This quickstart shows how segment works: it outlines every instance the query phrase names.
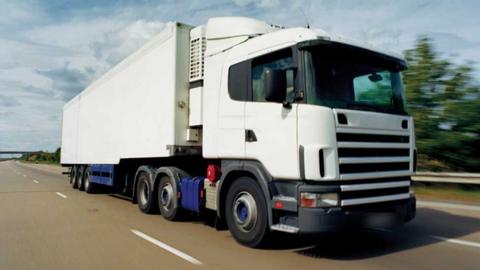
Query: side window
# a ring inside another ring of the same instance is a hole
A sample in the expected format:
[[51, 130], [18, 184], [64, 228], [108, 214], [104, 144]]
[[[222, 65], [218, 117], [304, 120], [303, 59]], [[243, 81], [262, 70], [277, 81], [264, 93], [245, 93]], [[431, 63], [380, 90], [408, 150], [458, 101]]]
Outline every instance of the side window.
[[248, 86], [249, 61], [245, 61], [231, 66], [229, 69], [228, 88], [229, 94], [231, 99], [239, 101], [248, 101], [248, 94], [249, 84]]
[[252, 99], [253, 101], [262, 102], [267, 102], [265, 98], [266, 97], [265, 72], [268, 69], [275, 69], [286, 70], [287, 86], [285, 90], [287, 93], [287, 98], [291, 98], [293, 94], [294, 86], [294, 72], [291, 68], [293, 67], [292, 49], [285, 49], [274, 53], [259, 57], [253, 60], [252, 64], [251, 75]]

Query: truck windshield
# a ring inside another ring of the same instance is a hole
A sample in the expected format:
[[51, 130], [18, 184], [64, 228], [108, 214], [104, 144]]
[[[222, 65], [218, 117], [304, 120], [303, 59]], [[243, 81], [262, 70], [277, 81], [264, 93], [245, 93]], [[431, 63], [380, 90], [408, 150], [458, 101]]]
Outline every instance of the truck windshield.
[[308, 48], [304, 54], [306, 89], [306, 102], [309, 104], [327, 106], [333, 108], [341, 108], [399, 114], [406, 114], [403, 97], [403, 86], [400, 72], [404, 65], [402, 61], [376, 53], [354, 47], [334, 43], [329, 45], [320, 45]]

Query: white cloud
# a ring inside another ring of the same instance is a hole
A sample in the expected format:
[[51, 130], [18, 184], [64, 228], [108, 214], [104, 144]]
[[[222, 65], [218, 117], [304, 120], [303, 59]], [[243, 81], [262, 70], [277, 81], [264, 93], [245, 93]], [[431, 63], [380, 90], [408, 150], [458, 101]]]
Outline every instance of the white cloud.
[[235, 0], [234, 2], [238, 5], [240, 6], [255, 5], [261, 8], [272, 8], [278, 6], [280, 2], [278, 1], [280, 0]]
[[23, 24], [33, 22], [38, 22], [42, 21], [46, 19], [46, 14], [35, 4], [30, 2], [24, 1], [12, 1], [6, 0], [1, 2], [2, 13], [0, 17], [0, 24], [5, 32], [6, 28], [7, 29], [15, 28]]
[[12, 107], [20, 104], [16, 98], [11, 96], [7, 96], [0, 94], [0, 106], [5, 107]]
[[50, 80], [44, 76], [38, 74], [34, 69], [28, 67], [22, 66], [17, 67], [0, 69], [0, 81], [4, 81], [21, 82], [27, 85], [33, 85], [40, 88], [51, 88], [51, 80]]
[[91, 49], [92, 49], [97, 60], [104, 61], [112, 65], [116, 64], [134, 51], [141, 47], [147, 41], [160, 32], [164, 28], [165, 24], [161, 22], [152, 22], [141, 20], [133, 22], [121, 29], [112, 29], [104, 33], [102, 38], [89, 44]]

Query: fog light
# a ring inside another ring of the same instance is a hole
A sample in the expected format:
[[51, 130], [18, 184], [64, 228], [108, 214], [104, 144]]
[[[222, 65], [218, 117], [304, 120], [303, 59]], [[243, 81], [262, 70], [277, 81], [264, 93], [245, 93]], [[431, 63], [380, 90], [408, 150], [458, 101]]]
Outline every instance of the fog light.
[[300, 203], [300, 207], [308, 208], [325, 207], [329, 207], [338, 206], [338, 194], [336, 193], [316, 193], [302, 192], [301, 195]]

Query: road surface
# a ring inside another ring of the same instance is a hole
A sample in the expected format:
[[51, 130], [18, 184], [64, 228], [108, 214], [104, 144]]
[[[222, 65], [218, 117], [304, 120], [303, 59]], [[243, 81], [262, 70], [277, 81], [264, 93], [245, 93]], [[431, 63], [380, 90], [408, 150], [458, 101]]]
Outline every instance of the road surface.
[[296, 240], [285, 235], [277, 235], [281, 240], [270, 249], [259, 250], [247, 248], [237, 244], [227, 231], [218, 231], [200, 221], [167, 222], [160, 215], [145, 215], [138, 210], [137, 206], [126, 200], [107, 194], [87, 194], [71, 188], [65, 176], [60, 175], [60, 169], [22, 164], [11, 161], [0, 162], [0, 270], [41, 269], [265, 269], [466, 269], [480, 269], [480, 207], [470, 207], [441, 203], [420, 202], [417, 218], [399, 231], [370, 230], [344, 235], [327, 235]]

